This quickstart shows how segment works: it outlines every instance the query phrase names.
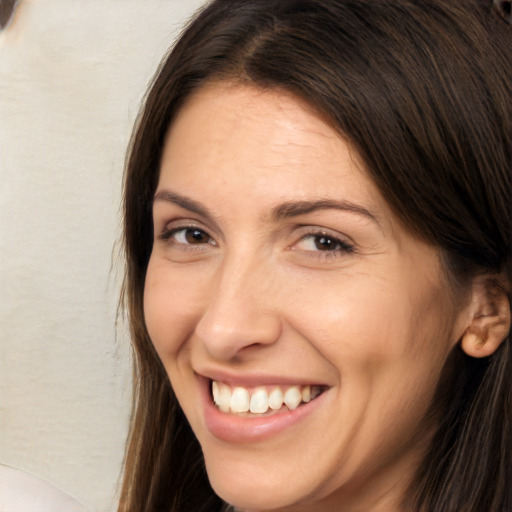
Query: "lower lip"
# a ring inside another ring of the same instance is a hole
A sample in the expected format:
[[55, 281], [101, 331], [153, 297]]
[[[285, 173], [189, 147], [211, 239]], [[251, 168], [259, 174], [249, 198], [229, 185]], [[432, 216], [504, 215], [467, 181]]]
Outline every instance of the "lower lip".
[[232, 443], [249, 443], [263, 440], [299, 423], [316, 410], [322, 404], [326, 391], [310, 402], [301, 405], [294, 410], [290, 410], [267, 416], [261, 416], [249, 417], [221, 412], [213, 403], [210, 393], [210, 382], [206, 381], [206, 385], [201, 387], [205, 390], [202, 397], [205, 421], [207, 429], [216, 437], [221, 440]]

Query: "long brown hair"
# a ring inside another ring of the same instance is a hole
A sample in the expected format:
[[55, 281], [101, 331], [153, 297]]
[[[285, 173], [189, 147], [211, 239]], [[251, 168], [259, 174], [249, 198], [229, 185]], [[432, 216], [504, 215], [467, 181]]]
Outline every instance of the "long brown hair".
[[[509, 286], [511, 273], [512, 133], [512, 97], [511, 30], [486, 0], [215, 0], [203, 9], [189, 25], [162, 64], [150, 88], [133, 135], [127, 162], [124, 195], [124, 231], [127, 266], [124, 294], [134, 347], [134, 403], [119, 512], [165, 511], [174, 512], [220, 511], [222, 503], [208, 484], [200, 447], [183, 415], [146, 330], [143, 313], [143, 293], [146, 269], [152, 248], [152, 201], [159, 177], [159, 163], [166, 133], [176, 114], [190, 94], [208, 82], [222, 80], [248, 82], [263, 88], [280, 88], [305, 100], [332, 126], [353, 143], [390, 206], [408, 228], [440, 249], [454, 283], [463, 283], [481, 271], [504, 277], [501, 286]], [[456, 347], [436, 398], [436, 409], [441, 417], [434, 440], [411, 489], [409, 509], [425, 512], [504, 512], [512, 507], [512, 354], [509, 337], [492, 357], [480, 360], [468, 358]]]

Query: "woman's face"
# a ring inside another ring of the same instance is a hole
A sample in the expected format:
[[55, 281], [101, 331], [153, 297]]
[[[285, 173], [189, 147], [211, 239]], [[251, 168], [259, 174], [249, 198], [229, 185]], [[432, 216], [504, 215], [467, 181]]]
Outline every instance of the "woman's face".
[[377, 510], [394, 511], [424, 452], [430, 433], [424, 418], [433, 397], [443, 364], [464, 330], [464, 312], [457, 309], [435, 249], [411, 235], [395, 217], [348, 143], [308, 108], [287, 94], [238, 85], [218, 84], [202, 89], [182, 108], [166, 139], [153, 211], [155, 240], [147, 272], [144, 301], [147, 328], [181, 405], [201, 445], [212, 487], [222, 498], [244, 510], [328, 511]]

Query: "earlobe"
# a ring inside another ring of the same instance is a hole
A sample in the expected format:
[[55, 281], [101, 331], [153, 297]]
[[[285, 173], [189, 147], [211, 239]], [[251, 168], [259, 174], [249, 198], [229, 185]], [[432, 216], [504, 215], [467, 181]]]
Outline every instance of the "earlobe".
[[472, 286], [471, 321], [461, 339], [461, 346], [464, 352], [471, 357], [480, 358], [489, 356], [495, 352], [507, 336], [510, 330], [511, 321], [510, 300], [505, 290], [496, 279], [487, 275], [475, 278]]

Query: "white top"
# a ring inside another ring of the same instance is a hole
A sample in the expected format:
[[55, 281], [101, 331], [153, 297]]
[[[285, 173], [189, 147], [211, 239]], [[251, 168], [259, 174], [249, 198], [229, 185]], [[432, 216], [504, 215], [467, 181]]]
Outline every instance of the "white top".
[[79, 503], [50, 484], [39, 478], [26, 473], [0, 464], [0, 512], [87, 512], [84, 506]]

